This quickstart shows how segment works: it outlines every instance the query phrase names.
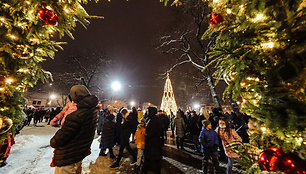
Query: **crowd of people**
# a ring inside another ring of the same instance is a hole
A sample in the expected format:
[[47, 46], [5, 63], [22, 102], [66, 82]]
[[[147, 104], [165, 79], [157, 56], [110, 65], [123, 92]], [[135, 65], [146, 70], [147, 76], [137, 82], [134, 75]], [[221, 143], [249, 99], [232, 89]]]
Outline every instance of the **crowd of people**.
[[[249, 117], [240, 113], [227, 113], [223, 114], [221, 109], [215, 108], [210, 113], [203, 107], [198, 114], [196, 111], [188, 111], [184, 112], [180, 108], [174, 115], [173, 111], [169, 116], [165, 112], [154, 107], [148, 107], [146, 111], [138, 110], [134, 107], [130, 110], [123, 107], [119, 109], [109, 106], [103, 110], [101, 104], [95, 96], [91, 95], [85, 86], [79, 85], [75, 85], [71, 90], [69, 97], [70, 101], [63, 109], [59, 108], [47, 110], [39, 109], [35, 110], [31, 109], [25, 110], [28, 117], [25, 125], [30, 125], [32, 118], [34, 118], [34, 125], [44, 120], [52, 126], [62, 126], [50, 141], [51, 146], [55, 148], [54, 155], [51, 165], [56, 167], [55, 173], [79, 173], [81, 170], [81, 160], [91, 153], [90, 146], [92, 142], [95, 132], [101, 136], [99, 156], [108, 156], [115, 161], [109, 168], [114, 169], [119, 168], [123, 153], [125, 148], [132, 157], [131, 163], [134, 167], [135, 173], [147, 173], [152, 172], [157, 174], [161, 172], [162, 147], [167, 139], [167, 132], [170, 127], [170, 137], [176, 145], [178, 150], [185, 150], [186, 141], [192, 142], [194, 152], [203, 154], [202, 167], [204, 173], [221, 173], [219, 166], [220, 161], [227, 162], [227, 174], [231, 173], [234, 160], [240, 156], [228, 149], [227, 145], [234, 141], [248, 142], [247, 125]], [[119, 149], [119, 153], [116, 157], [112, 149], [117, 145]], [[137, 148], [137, 152], [131, 148], [130, 143], [135, 143]], [[209, 160], [213, 163], [213, 167], [209, 167]]]

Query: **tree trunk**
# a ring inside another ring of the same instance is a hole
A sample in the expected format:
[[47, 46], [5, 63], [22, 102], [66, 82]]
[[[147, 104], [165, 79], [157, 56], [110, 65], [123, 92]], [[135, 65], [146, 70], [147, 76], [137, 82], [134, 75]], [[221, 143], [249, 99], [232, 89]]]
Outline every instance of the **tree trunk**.
[[209, 87], [210, 91], [214, 104], [216, 108], [222, 108], [220, 104], [219, 99], [215, 90], [215, 88], [213, 84], [213, 80], [210, 75], [207, 75], [207, 83]]

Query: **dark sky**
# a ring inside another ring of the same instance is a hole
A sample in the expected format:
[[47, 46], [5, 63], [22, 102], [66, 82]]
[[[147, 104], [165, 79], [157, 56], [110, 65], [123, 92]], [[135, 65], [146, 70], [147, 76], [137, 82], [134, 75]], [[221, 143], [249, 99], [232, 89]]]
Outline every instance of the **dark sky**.
[[[113, 61], [113, 65], [107, 70], [110, 78], [106, 80], [110, 84], [112, 80], [119, 80], [125, 85], [121, 95], [128, 99], [135, 99], [141, 102], [148, 101], [160, 106], [164, 84], [164, 80], [158, 79], [159, 70], [166, 64], [169, 64], [173, 58], [168, 57], [159, 53], [154, 47], [157, 43], [158, 38], [165, 33], [173, 32], [179, 26], [187, 20], [180, 9], [175, 7], [165, 6], [157, 0], [132, 0], [128, 1], [122, 0], [113, 0], [109, 2], [103, 0], [97, 4], [92, 2], [84, 7], [90, 15], [104, 16], [106, 19], [90, 19], [91, 24], [85, 30], [80, 24], [73, 33], [75, 40], [64, 38], [69, 44], [63, 46], [65, 51], [60, 51], [56, 53], [55, 60], [49, 60], [44, 64], [44, 68], [52, 72], [62, 69], [66, 66], [64, 59], [71, 55], [90, 49], [98, 49], [105, 53]], [[127, 85], [131, 85], [130, 89]]]

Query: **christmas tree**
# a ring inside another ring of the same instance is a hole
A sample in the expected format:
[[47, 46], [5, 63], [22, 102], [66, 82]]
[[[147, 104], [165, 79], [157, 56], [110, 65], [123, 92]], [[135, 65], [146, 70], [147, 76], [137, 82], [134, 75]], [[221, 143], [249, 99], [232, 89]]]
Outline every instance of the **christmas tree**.
[[40, 64], [48, 58], [54, 58], [55, 51], [61, 48], [61, 42], [57, 42], [52, 39], [53, 35], [57, 34], [61, 39], [65, 34], [74, 39], [71, 32], [76, 26], [77, 22], [85, 26], [89, 24], [88, 18], [93, 17], [88, 15], [80, 3], [87, 3], [89, 0], [1, 0], [0, 5], [0, 93], [0, 146], [11, 131], [14, 135], [23, 123], [25, 116], [23, 109], [25, 102], [23, 95], [27, 90], [28, 87], [33, 87], [38, 80], [45, 81], [51, 77], [50, 73], [43, 70]]
[[175, 101], [173, 89], [171, 83], [169, 76], [169, 74], [167, 74], [167, 77], [164, 89], [164, 92], [161, 104], [161, 110], [165, 111], [168, 114], [166, 115], [171, 115], [171, 113], [172, 111], [175, 115], [178, 109], [177, 108], [176, 101]]
[[[236, 143], [231, 146], [241, 155], [239, 163], [245, 168], [247, 173], [259, 173], [263, 170], [291, 173], [301, 173], [305, 172], [304, 166], [306, 157], [305, 126], [306, 107], [305, 84], [306, 73], [305, 68], [305, 11], [306, 1], [298, 0], [212, 0], [204, 1], [211, 9], [211, 13], [208, 17], [209, 27], [203, 35], [203, 40], [217, 34], [216, 43], [213, 50], [209, 53], [212, 60], [208, 66], [214, 66], [217, 70], [213, 73], [217, 80], [224, 79], [229, 84], [224, 93], [224, 99], [231, 99], [235, 101], [242, 100], [240, 111], [253, 117], [251, 126], [251, 144]], [[172, 4], [184, 5], [184, 1], [175, 0]], [[288, 153], [294, 153], [290, 158]], [[266, 158], [269, 153], [271, 158]]]

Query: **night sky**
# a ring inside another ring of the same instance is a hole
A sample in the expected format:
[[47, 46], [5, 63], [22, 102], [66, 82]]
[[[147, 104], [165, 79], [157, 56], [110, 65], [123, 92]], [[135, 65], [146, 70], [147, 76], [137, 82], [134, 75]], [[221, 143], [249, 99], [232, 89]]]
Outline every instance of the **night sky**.
[[[54, 60], [47, 60], [43, 67], [52, 72], [62, 70], [67, 65], [63, 59], [74, 54], [91, 49], [98, 49], [105, 53], [113, 62], [112, 66], [107, 70], [110, 77], [105, 81], [111, 83], [112, 80], [119, 80], [125, 85], [121, 95], [128, 99], [135, 99], [144, 102], [148, 101], [160, 106], [164, 84], [164, 80], [159, 79], [160, 68], [171, 64], [171, 60], [175, 59], [175, 57], [169, 57], [158, 52], [154, 47], [157, 43], [159, 37], [174, 30], [188, 19], [182, 15], [182, 11], [178, 8], [170, 6], [166, 7], [157, 0], [132, 0], [128, 1], [120, 0], [112, 0], [111, 2], [101, 1], [97, 4], [92, 2], [84, 7], [90, 15], [104, 16], [106, 19], [90, 19], [91, 24], [86, 29], [79, 25], [73, 33], [75, 40], [64, 38], [63, 40], [68, 42], [68, 45], [64, 45], [64, 51], [58, 51]], [[179, 82], [178, 78], [173, 81]], [[175, 89], [176, 84], [172, 84]]]

